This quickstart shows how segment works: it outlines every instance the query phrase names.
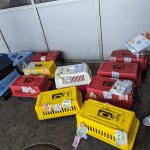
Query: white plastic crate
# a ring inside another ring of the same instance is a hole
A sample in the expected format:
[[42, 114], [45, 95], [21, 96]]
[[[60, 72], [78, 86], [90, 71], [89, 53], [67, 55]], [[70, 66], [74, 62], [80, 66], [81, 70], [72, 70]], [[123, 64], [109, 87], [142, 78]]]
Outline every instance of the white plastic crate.
[[57, 67], [57, 69], [55, 73], [55, 80], [56, 88], [62, 88], [66, 87], [75, 86], [86, 85], [90, 83], [92, 75], [91, 76], [91, 71], [86, 63], [81, 63], [83, 64], [78, 64], [65, 66]]

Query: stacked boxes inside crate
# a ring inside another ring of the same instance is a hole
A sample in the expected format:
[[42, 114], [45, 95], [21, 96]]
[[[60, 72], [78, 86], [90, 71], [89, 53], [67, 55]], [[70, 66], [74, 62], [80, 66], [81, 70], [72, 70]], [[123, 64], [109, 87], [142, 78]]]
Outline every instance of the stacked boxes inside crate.
[[7, 100], [11, 94], [11, 92], [9, 88], [11, 84], [19, 75], [19, 73], [15, 70], [13, 66], [13, 62], [10, 60], [6, 54], [0, 54], [0, 96], [5, 100]]
[[[62, 64], [62, 57], [61, 53], [56, 51], [57, 52], [52, 51], [54, 52], [39, 52], [33, 53], [27, 52], [19, 53], [19, 55], [15, 55], [15, 58], [10, 52], [9, 55], [14, 61], [14, 57], [15, 59], [14, 64], [19, 70], [20, 71], [24, 73], [24, 75], [20, 76], [11, 86], [12, 95], [15, 96], [20, 97], [24, 97], [37, 98], [37, 97], [40, 93], [44, 91], [48, 91], [49, 89], [52, 85], [52, 81], [48, 80], [54, 78], [54, 76], [56, 68], [56, 63], [60, 65]], [[21, 68], [19, 68], [20, 66], [21, 63]], [[17, 57], [17, 61], [16, 59]]]

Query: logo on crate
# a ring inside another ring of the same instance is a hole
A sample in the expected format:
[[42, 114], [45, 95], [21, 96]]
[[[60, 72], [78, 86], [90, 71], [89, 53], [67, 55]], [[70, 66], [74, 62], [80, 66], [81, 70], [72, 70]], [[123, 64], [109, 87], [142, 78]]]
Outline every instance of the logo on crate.
[[37, 91], [30, 87], [22, 87], [22, 92], [24, 93], [28, 93], [35, 94], [36, 92]]

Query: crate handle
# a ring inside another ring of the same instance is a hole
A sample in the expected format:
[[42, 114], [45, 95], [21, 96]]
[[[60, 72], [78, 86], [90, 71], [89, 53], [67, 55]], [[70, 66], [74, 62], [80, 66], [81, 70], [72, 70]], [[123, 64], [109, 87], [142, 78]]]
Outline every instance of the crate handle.
[[114, 84], [115, 83], [104, 81], [103, 84], [103, 86], [110, 87], [112, 87]]
[[128, 56], [132, 55], [128, 52], [123, 52], [122, 55]]
[[25, 83], [29, 83], [33, 81], [35, 79], [33, 78], [26, 78], [24, 82]]
[[99, 110], [97, 115], [100, 117], [104, 118], [109, 120], [112, 119], [113, 115], [109, 112], [101, 110]]
[[35, 67], [42, 67], [44, 65], [40, 64], [36, 64]]
[[20, 56], [20, 57], [17, 58], [20, 59], [24, 56]]
[[124, 70], [124, 65], [122, 65], [118, 64], [120, 65], [115, 65], [114, 64], [113, 69], [120, 70], [122, 70], [120, 69]]
[[60, 94], [53, 94], [52, 96], [52, 100], [58, 99], [63, 97], [65, 95], [62, 93], [58, 93]]
[[41, 53], [41, 56], [47, 56], [49, 54], [47, 53]]

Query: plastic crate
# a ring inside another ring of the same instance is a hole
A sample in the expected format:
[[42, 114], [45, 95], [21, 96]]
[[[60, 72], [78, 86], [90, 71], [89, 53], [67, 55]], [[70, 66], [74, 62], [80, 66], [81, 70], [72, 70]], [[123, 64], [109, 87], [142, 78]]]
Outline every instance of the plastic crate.
[[19, 72], [23, 72], [23, 67], [24, 69], [26, 63], [27, 65], [30, 61], [31, 63], [31, 58], [33, 54], [32, 52], [21, 52], [17, 53], [13, 52], [9, 52], [8, 55], [8, 56], [13, 62], [13, 66], [15, 66], [18, 70]]
[[97, 100], [99, 101], [108, 103], [119, 107], [127, 109], [131, 109], [133, 102], [134, 85], [132, 85], [132, 89], [130, 94], [126, 94], [126, 95], [121, 97], [117, 95], [112, 94], [111, 95], [110, 90], [114, 84], [117, 80], [118, 79], [104, 77], [98, 76], [94, 76], [91, 81], [88, 87], [87, 86], [87, 91], [86, 98], [88, 99], [92, 99]]
[[22, 97], [28, 97], [37, 98], [37, 96], [41, 93], [39, 92], [47, 91], [51, 85], [52, 84], [51, 81], [48, 80], [47, 77], [43, 76], [19, 76], [13, 83], [10, 87], [13, 96]]
[[2, 80], [0, 82], [0, 96], [4, 96], [2, 95], [8, 90], [10, 86], [18, 76], [20, 76], [18, 72], [15, 70], [8, 75]]
[[9, 57], [5, 54], [0, 53], [0, 80], [1, 80], [5, 77], [11, 72], [12, 72], [14, 68], [13, 69], [12, 61], [8, 58]]
[[23, 69], [24, 75], [38, 75], [38, 76], [40, 75], [45, 76], [49, 78], [53, 78], [55, 73], [56, 67], [55, 62], [53, 61], [48, 61], [46, 62], [32, 62], [30, 63]]
[[49, 52], [36, 52], [35, 55], [32, 56], [32, 61], [34, 62], [45, 61], [49, 61], [54, 60], [57, 66], [62, 66], [63, 62], [63, 57], [61, 52], [57, 51], [51, 51]]
[[[131, 150], [134, 144], [134, 143], [137, 133], [139, 126], [139, 121], [136, 117], [134, 112], [132, 111], [127, 110], [108, 104], [103, 103], [93, 100], [88, 100], [81, 109], [79, 113], [76, 115], [77, 123], [77, 127], [79, 127], [80, 123], [84, 123], [87, 128], [88, 129], [87, 134], [92, 136], [107, 143], [120, 149], [127, 150]], [[118, 132], [120, 133], [120, 137], [124, 136], [122, 135], [127, 135], [127, 141], [119, 141], [118, 136]], [[122, 134], [122, 131], [124, 131], [124, 134]]]
[[83, 103], [82, 102], [82, 97], [81, 92], [78, 91], [76, 87], [69, 87], [71, 88], [67, 88], [56, 90], [51, 91], [47, 92], [42, 92], [38, 97], [37, 102], [36, 100], [35, 110], [37, 114], [39, 120], [42, 120], [55, 118], [67, 116], [73, 115], [77, 114], [80, 110], [81, 107]]
[[55, 80], [56, 88], [61, 88], [73, 86], [77, 86], [86, 85], [90, 83], [91, 79], [91, 71], [86, 63], [82, 63], [82, 64], [71, 65], [59, 67], [57, 67], [57, 69], [55, 73]]
[[141, 72], [139, 68], [139, 64], [135, 63], [129, 63], [115, 62], [105, 61], [107, 62], [102, 62], [97, 72], [97, 75], [105, 77], [109, 77], [122, 79], [126, 79], [134, 81], [135, 86], [139, 86], [141, 81]]
[[146, 70], [147, 68], [148, 59], [148, 55], [146, 53], [142, 53], [141, 56], [140, 54], [138, 59], [135, 54], [134, 56], [129, 50], [116, 50], [114, 51], [113, 51], [110, 57], [110, 61], [121, 62], [137, 63], [141, 64], [140, 65], [140, 69], [142, 70]]

